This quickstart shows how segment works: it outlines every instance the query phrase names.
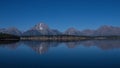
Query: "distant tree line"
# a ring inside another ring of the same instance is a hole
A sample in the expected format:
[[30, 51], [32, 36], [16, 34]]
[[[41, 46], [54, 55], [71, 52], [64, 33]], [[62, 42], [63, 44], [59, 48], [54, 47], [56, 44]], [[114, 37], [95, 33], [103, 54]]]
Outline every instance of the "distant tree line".
[[8, 34], [0, 33], [0, 40], [38, 40], [45, 41], [49, 40], [53, 41], [57, 40], [55, 41], [62, 41], [60, 40], [67, 41], [73, 41], [86, 40], [107, 40], [112, 39], [112, 40], [116, 39], [120, 39], [120, 36], [112, 36], [114, 35], [110, 36], [87, 36], [73, 35], [46, 35], [32, 36], [19, 36]]
[[18, 36], [9, 34], [1, 33], [0, 34], [0, 40], [19, 40], [21, 38]]

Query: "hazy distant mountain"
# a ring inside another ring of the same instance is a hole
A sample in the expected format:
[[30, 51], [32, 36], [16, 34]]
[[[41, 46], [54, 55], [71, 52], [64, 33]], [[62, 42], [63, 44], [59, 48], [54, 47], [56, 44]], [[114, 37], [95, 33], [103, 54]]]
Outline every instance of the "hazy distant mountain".
[[81, 32], [78, 30], [72, 27], [73, 28], [69, 28], [62, 34], [71, 35], [81, 35]]
[[50, 31], [50, 35], [61, 35], [63, 33], [55, 29], [51, 29]]
[[3, 33], [16, 35], [20, 36], [22, 33], [21, 31], [14, 27], [9, 27], [11, 28], [4, 28], [0, 29], [0, 33]]
[[107, 36], [110, 35], [120, 35], [120, 27], [107, 26], [105, 25], [106, 26], [102, 26], [95, 31], [94, 34], [95, 35]]
[[23, 35], [32, 35], [30, 36], [37, 35], [57, 35], [62, 33], [57, 30], [50, 29], [47, 24], [41, 23], [40, 23], [36, 25], [29, 30], [23, 33]]
[[95, 32], [95, 30], [86, 29], [86, 30], [81, 31], [82, 35], [91, 36], [93, 36]]
[[105, 36], [116, 35], [120, 35], [120, 27], [107, 26], [105, 25], [106, 26], [101, 26], [101, 27], [95, 30], [91, 30], [89, 29], [81, 31], [78, 30], [74, 28], [70, 28], [65, 31], [64, 34], [71, 35], [79, 35], [92, 36]]

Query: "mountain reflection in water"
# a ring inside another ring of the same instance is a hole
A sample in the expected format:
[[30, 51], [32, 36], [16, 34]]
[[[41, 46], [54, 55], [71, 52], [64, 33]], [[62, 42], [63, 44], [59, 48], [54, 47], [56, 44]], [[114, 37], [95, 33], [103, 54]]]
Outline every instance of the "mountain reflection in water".
[[94, 46], [101, 49], [102, 50], [118, 49], [120, 48], [120, 40], [89, 40], [91, 41], [86, 41], [72, 42], [47, 42], [33, 41], [21, 41], [16, 43], [8, 44], [4, 44], [0, 45], [0, 47], [5, 47], [13, 49], [15, 49], [19, 46], [23, 44], [29, 47], [35, 51], [36, 52], [40, 54], [48, 53], [46, 52], [49, 51], [49, 48], [61, 46], [59, 45], [64, 44], [69, 48], [74, 48], [78, 46], [90, 47]]

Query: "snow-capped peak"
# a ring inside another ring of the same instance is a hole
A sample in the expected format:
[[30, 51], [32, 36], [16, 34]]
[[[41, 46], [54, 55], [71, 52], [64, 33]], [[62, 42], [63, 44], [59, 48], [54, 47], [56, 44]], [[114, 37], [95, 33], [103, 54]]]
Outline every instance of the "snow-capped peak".
[[39, 29], [42, 30], [43, 30], [42, 23], [39, 24]]
[[39, 30], [41, 31], [44, 30], [49, 29], [48, 25], [47, 25], [43, 23], [40, 23], [36, 25], [31, 29]]

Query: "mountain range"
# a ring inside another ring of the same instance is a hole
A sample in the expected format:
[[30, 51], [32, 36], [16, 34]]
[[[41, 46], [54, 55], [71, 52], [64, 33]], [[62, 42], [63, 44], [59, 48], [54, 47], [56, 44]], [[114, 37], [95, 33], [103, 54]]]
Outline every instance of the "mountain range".
[[84, 30], [81, 31], [72, 27], [67, 29], [66, 31], [62, 32], [61, 32], [56, 29], [51, 29], [47, 24], [43, 23], [39, 23], [37, 24], [28, 30], [24, 32], [23, 32], [18, 29], [14, 27], [6, 28], [2, 28], [0, 29], [0, 33], [13, 34], [13, 35], [24, 36], [32, 36], [47, 35], [64, 35], [62, 34], [67, 35], [72, 35], [87, 36], [105, 36], [116, 35], [120, 35], [120, 27], [108, 26], [106, 25], [102, 26], [95, 30], [88, 29]]

